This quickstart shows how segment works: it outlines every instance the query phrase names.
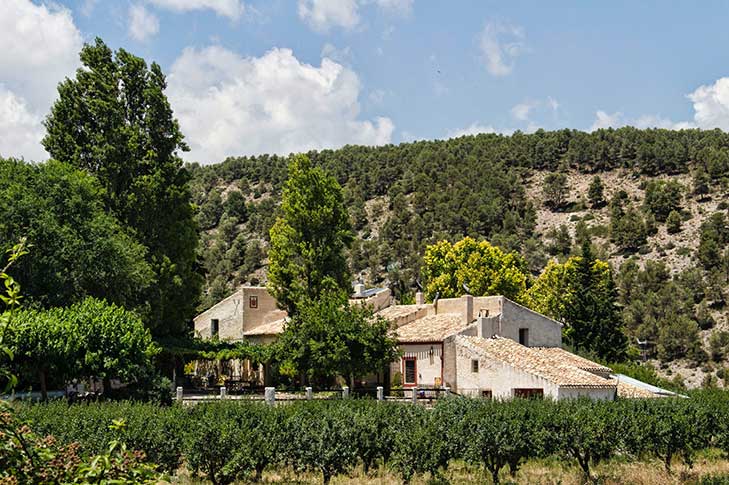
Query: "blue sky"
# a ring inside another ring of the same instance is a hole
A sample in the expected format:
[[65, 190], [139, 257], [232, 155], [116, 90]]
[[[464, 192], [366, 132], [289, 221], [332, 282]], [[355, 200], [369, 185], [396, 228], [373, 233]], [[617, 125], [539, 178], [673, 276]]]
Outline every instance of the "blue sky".
[[78, 67], [77, 52], [81, 44], [99, 36], [114, 48], [124, 48], [151, 61], [158, 61], [169, 76], [168, 95], [193, 150], [185, 158], [211, 164], [227, 156], [271, 152], [282, 153], [354, 143], [375, 144], [437, 138], [477, 132], [568, 128], [584, 129], [624, 125], [729, 129], [729, 28], [729, 2], [600, 2], [361, 0], [63, 0], [59, 1], [3, 0], [7, 5], [0, 13], [0, 153], [40, 160], [45, 156], [37, 141], [42, 135], [41, 121], [55, 96], [55, 84]]

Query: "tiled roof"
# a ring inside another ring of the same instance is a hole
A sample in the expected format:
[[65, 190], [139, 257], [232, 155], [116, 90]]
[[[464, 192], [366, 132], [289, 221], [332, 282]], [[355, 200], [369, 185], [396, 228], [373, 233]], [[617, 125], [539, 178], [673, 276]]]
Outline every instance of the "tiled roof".
[[397, 328], [396, 333], [398, 342], [432, 342], [441, 341], [447, 337], [456, 333], [462, 330], [469, 325], [465, 323], [462, 314], [452, 313], [442, 313], [444, 314], [429, 315]]
[[539, 347], [533, 349], [539, 352], [552, 356], [555, 358], [561, 359], [580, 369], [590, 372], [605, 373], [612, 373], [612, 369], [567, 351], [558, 347]]
[[614, 380], [603, 378], [575, 366], [572, 359], [561, 353], [543, 352], [539, 349], [526, 347], [510, 339], [495, 337], [486, 339], [477, 337], [465, 336], [457, 336], [456, 341], [487, 358], [502, 362], [515, 368], [547, 380], [561, 387], [584, 388], [615, 388], [616, 384]]
[[277, 335], [283, 333], [283, 329], [285, 321], [285, 319], [280, 319], [271, 322], [262, 324], [258, 326], [243, 332], [244, 336], [271, 335]]
[[389, 320], [393, 320], [413, 314], [422, 309], [426, 307], [426, 305], [391, 305], [377, 312], [377, 315]]
[[617, 380], [617, 394], [619, 398], [655, 398], [659, 397], [659, 396], [645, 389], [640, 388], [631, 384], [625, 382], [621, 380]]

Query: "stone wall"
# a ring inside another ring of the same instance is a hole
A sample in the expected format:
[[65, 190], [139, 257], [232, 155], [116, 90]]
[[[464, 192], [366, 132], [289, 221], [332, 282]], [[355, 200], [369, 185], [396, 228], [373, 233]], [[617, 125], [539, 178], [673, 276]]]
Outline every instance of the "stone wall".
[[210, 338], [212, 320], [217, 318], [219, 330], [218, 337], [223, 340], [238, 340], [243, 338], [243, 332], [267, 323], [286, 317], [286, 312], [278, 309], [275, 299], [270, 295], [265, 287], [243, 287], [198, 316], [194, 320], [195, 333], [202, 338]]
[[528, 328], [528, 346], [533, 347], [561, 347], [562, 341], [562, 328], [559, 323], [551, 319], [507, 299], [503, 299], [503, 306], [500, 325], [501, 325], [501, 332], [500, 336], [519, 342], [519, 328]]

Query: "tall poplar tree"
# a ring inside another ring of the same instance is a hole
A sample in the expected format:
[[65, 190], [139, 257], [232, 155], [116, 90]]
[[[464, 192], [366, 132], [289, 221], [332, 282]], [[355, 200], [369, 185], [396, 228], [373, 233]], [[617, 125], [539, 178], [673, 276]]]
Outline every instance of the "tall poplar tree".
[[99, 37], [94, 44], [85, 44], [80, 53], [82, 65], [75, 76], [60, 83], [58, 88], [59, 96], [45, 122], [47, 133], [42, 143], [52, 157], [89, 172], [97, 177], [106, 190], [107, 208], [120, 220], [131, 228], [139, 241], [148, 248], [147, 258], [155, 273], [155, 282], [145, 296], [148, 311], [145, 320], [155, 336], [183, 334], [195, 310], [202, 282], [195, 265], [198, 236], [188, 183], [189, 176], [178, 153], [188, 149], [165, 94], [166, 80], [158, 64], [147, 65], [144, 60], [121, 49], [114, 53]]
[[343, 201], [342, 189], [334, 177], [325, 173], [320, 167], [314, 167], [306, 155], [295, 155], [288, 165], [288, 177], [283, 190], [280, 214], [270, 231], [271, 246], [269, 251], [268, 288], [280, 306], [294, 316], [299, 305], [306, 301], [317, 301], [325, 291], [339, 291], [345, 295], [350, 291], [351, 278], [346, 259], [345, 250], [350, 247], [353, 239], [349, 215]]

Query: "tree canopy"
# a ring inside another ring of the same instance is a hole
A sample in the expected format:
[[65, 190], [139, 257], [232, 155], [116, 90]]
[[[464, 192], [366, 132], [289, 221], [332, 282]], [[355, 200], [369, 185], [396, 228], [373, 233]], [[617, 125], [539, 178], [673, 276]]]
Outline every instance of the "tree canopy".
[[9, 250], [5, 245], [24, 237], [33, 248], [33, 256], [17, 261], [15, 275], [30, 305], [44, 307], [65, 306], [92, 296], [132, 308], [144, 309], [146, 300], [145, 291], [153, 284], [154, 274], [146, 259], [147, 250], [123, 224], [105, 210], [103, 189], [94, 177], [67, 164], [51, 160], [41, 164], [31, 164], [21, 161], [0, 159], [0, 237], [0, 251]]
[[279, 216], [270, 231], [271, 247], [269, 253], [268, 288], [281, 307], [287, 310], [291, 316], [295, 315], [298, 307], [305, 300], [315, 301], [326, 291], [340, 291], [346, 295], [350, 292], [351, 278], [347, 264], [345, 251], [351, 244], [353, 237], [348, 213], [343, 201], [341, 188], [335, 179], [318, 167], [314, 167], [308, 157], [299, 155], [292, 157], [289, 166], [289, 177], [284, 186]]
[[319, 296], [319, 300], [309, 300], [298, 307], [299, 312], [286, 325], [283, 333], [276, 344], [281, 373], [290, 377], [303, 375], [309, 383], [324, 385], [338, 375], [349, 379], [382, 371], [397, 355], [397, 344], [395, 339], [390, 333], [390, 323], [382, 317], [375, 316], [370, 308], [359, 304], [350, 304], [337, 292], [325, 292]]
[[621, 315], [617, 303], [617, 290], [608, 264], [594, 258], [589, 241], [583, 241], [581, 255], [569, 258], [565, 263], [550, 262], [528, 292], [528, 303], [534, 310], [566, 323], [564, 335], [567, 342], [578, 350], [595, 353], [602, 358], [612, 361], [623, 359], [627, 346], [627, 340], [623, 332]]
[[522, 301], [525, 293], [528, 276], [524, 259], [517, 252], [504, 252], [501, 248], [492, 245], [487, 241], [477, 241], [469, 236], [453, 244], [444, 240], [428, 246], [425, 252], [422, 276], [425, 283], [426, 297], [431, 301], [437, 293], [442, 298], [456, 297], [469, 293], [475, 296], [502, 295], [516, 301]]
[[118, 306], [93, 298], [89, 298], [66, 308], [54, 308], [46, 310], [22, 310], [17, 312], [8, 331], [8, 344], [16, 356], [12, 364], [23, 370], [26, 375], [37, 373], [43, 393], [46, 389], [46, 381], [50, 376], [62, 383], [73, 378], [96, 377], [107, 381], [112, 378], [119, 378], [128, 383], [149, 374], [152, 369], [152, 359], [160, 350], [153, 342], [150, 333], [138, 316]]
[[52, 157], [95, 175], [104, 189], [106, 208], [132, 230], [138, 241], [146, 247], [146, 260], [154, 271], [155, 281], [145, 294], [150, 306], [145, 321], [156, 335], [184, 333], [195, 309], [202, 281], [195, 269], [198, 236], [188, 183], [189, 177], [177, 153], [188, 149], [165, 94], [166, 80], [158, 64], [147, 65], [145, 61], [122, 49], [114, 52], [98, 37], [94, 43], [83, 45], [80, 56], [83, 67], [77, 70], [75, 77], [67, 79], [58, 85], [59, 96], [45, 122], [47, 133], [42, 143]]

